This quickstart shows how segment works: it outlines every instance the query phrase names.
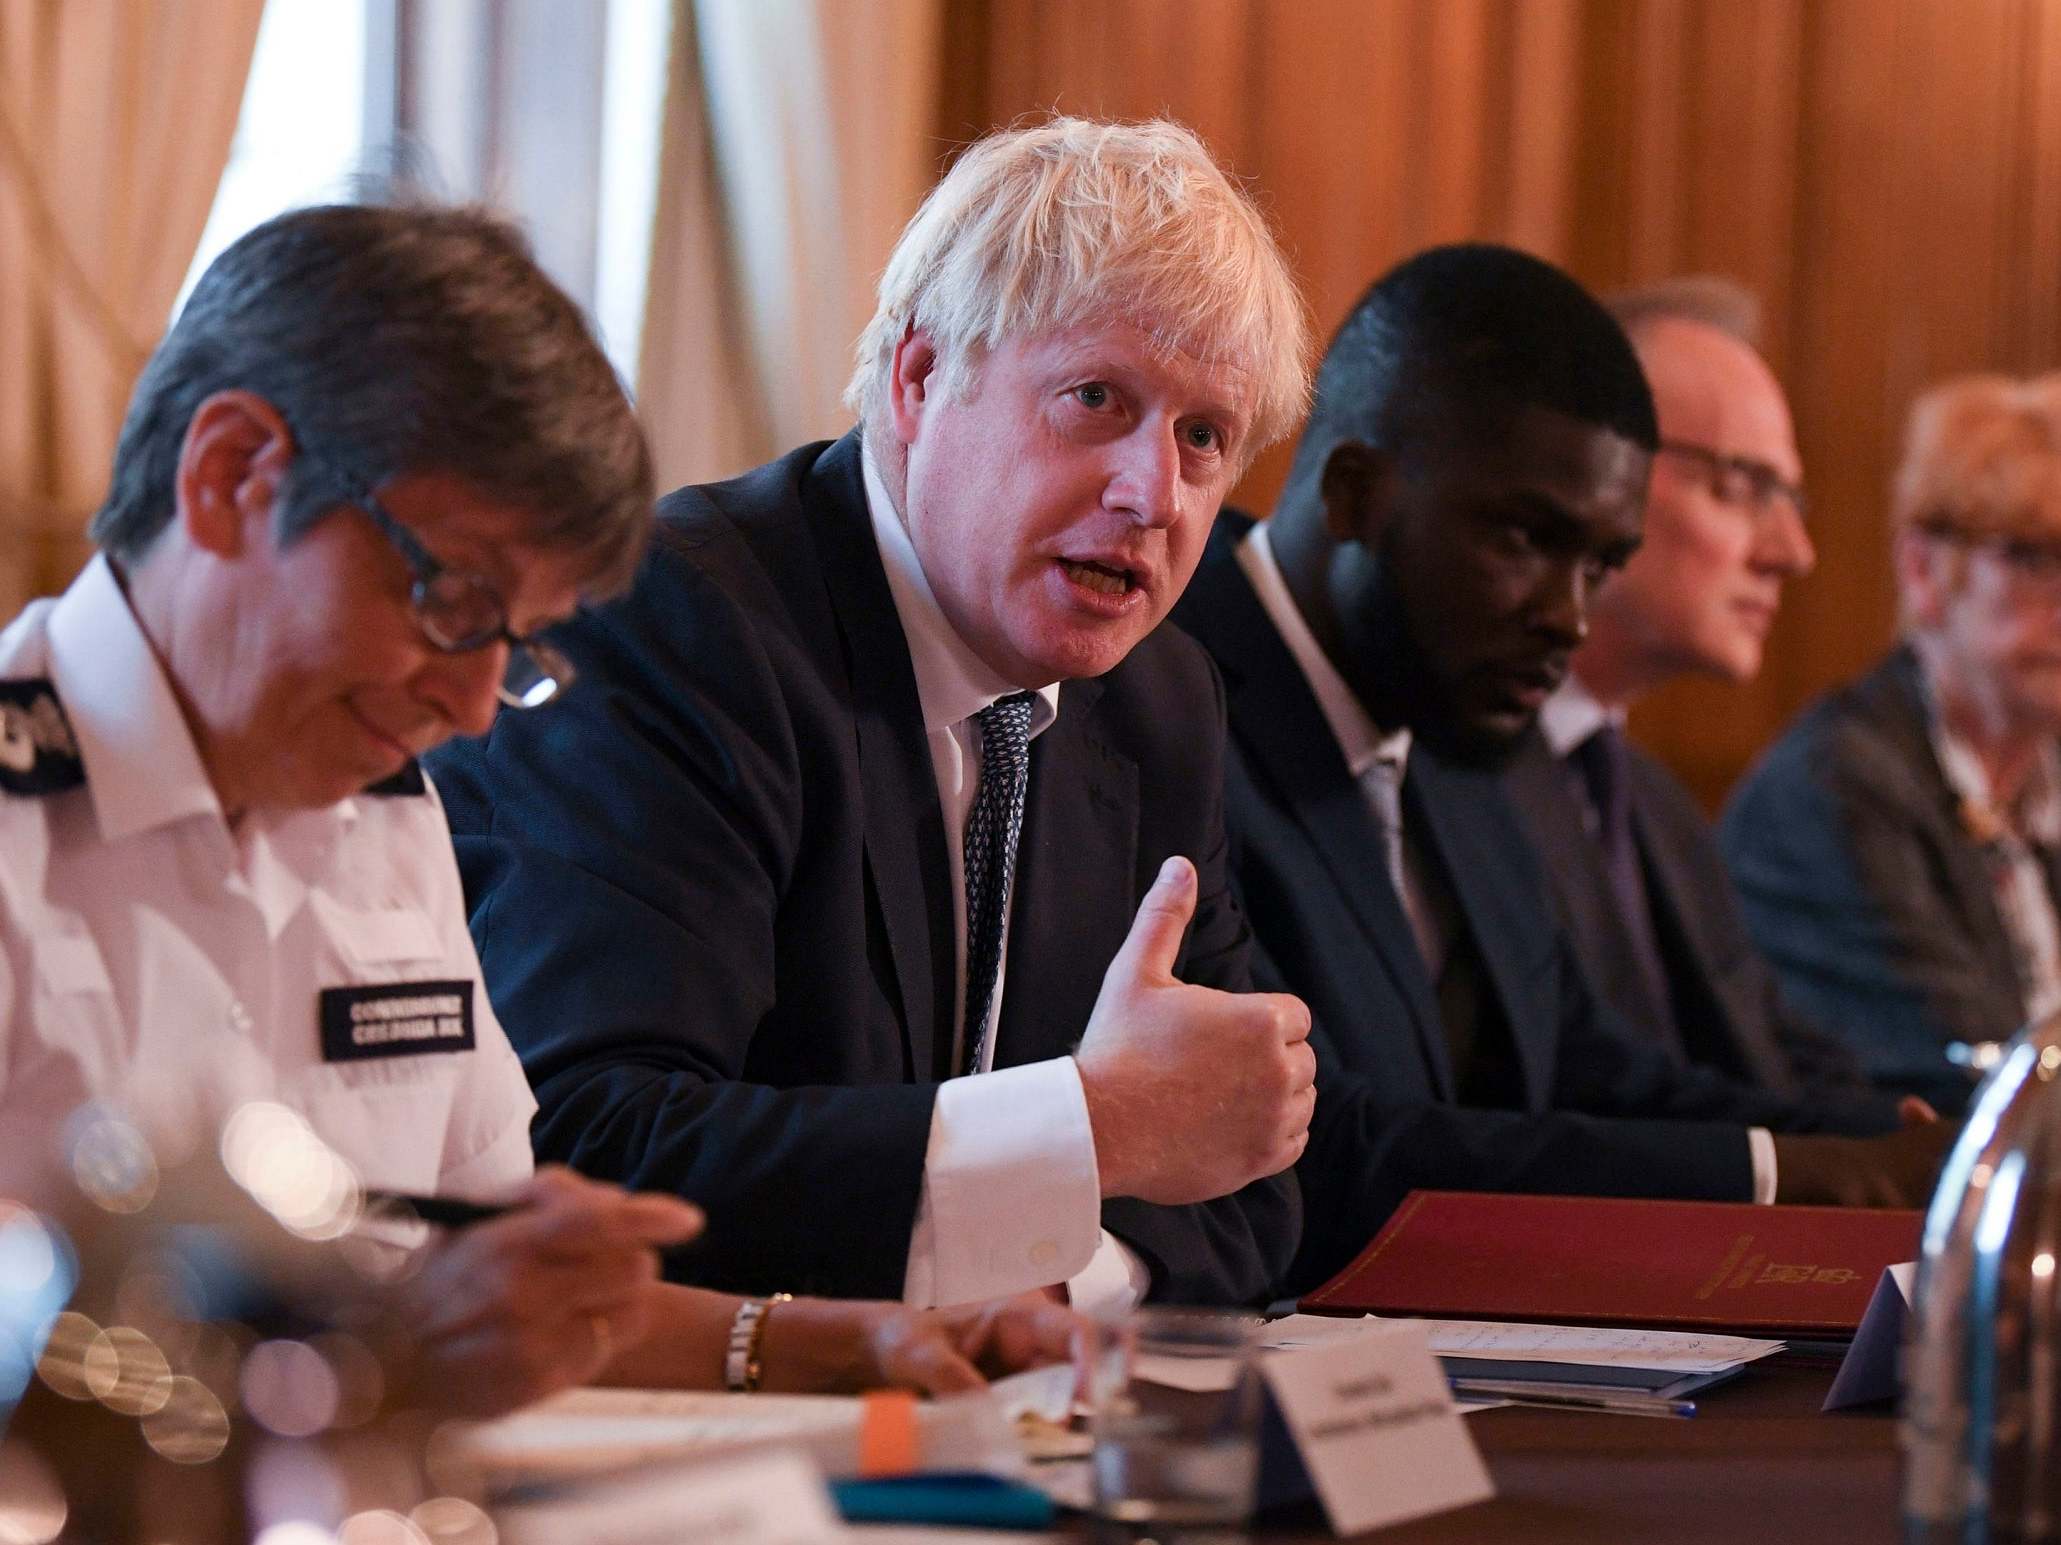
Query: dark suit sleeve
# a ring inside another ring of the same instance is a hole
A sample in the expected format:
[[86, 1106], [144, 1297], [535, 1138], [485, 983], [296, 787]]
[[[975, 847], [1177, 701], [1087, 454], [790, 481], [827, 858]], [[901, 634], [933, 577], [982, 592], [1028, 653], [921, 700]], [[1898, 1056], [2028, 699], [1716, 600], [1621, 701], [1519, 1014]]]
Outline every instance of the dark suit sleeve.
[[1292, 1288], [1306, 1292], [1346, 1265], [1409, 1191], [1415, 1187], [1732, 1201], [1751, 1200], [1753, 1175], [1745, 1128], [1756, 1125], [1780, 1132], [1878, 1133], [1893, 1125], [1873, 1101], [1822, 1105], [1749, 1086], [1702, 1066], [1681, 1066], [1595, 998], [1565, 932], [1556, 928], [1547, 966], [1534, 981], [1558, 998], [1555, 1079], [1548, 1110], [1527, 1112], [1405, 1102], [1386, 1097], [1375, 1076], [1346, 1070], [1321, 1034], [1318, 1113], [1302, 1172], [1308, 1220]]
[[807, 851], [802, 806], [804, 743], [782, 705], [784, 678], [766, 644], [704, 576], [673, 554], [655, 553], [633, 595], [569, 626], [561, 640], [583, 675], [578, 688], [546, 712], [502, 715], [485, 741], [450, 748], [431, 762], [454, 828], [476, 939], [495, 1010], [520, 1053], [541, 1105], [532, 1131], [539, 1156], [635, 1187], [672, 1191], [702, 1204], [710, 1218], [706, 1236], [673, 1265], [677, 1274], [739, 1290], [900, 1295], [936, 1086], [889, 1078], [864, 1088], [753, 1081], [771, 1053], [760, 1043], [782, 965], [776, 918]]
[[[1674, 903], [1693, 918], [1695, 958], [1708, 964], [1711, 994], [1722, 1005], [1729, 1005], [1742, 1037], [1764, 1031], [1791, 1075], [1785, 1082], [1766, 1077], [1750, 1080], [1774, 1087], [1801, 1088], [1810, 1099], [1847, 1111], [1854, 1122], [1886, 1130], [1896, 1124], [1895, 1101], [1873, 1090], [1857, 1050], [1784, 997], [1776, 973], [1754, 942], [1711, 824], [1689, 791], [1656, 760], [1642, 752], [1634, 752], [1635, 788], [1646, 830], [1675, 876]], [[1742, 1047], [1741, 1060], [1750, 1068], [1754, 1059]]]
[[1772, 969], [1756, 957], [1754, 967], [1769, 1021], [1802, 1086], [1811, 1098], [1874, 1113], [1884, 1131], [1896, 1124], [1896, 1096], [1872, 1089], [1863, 1062], [1852, 1046], [1789, 1004]]
[[1595, 994], [1564, 931], [1557, 938], [1561, 1041], [1553, 1104], [1595, 1115], [1663, 1118], [1762, 1127], [1789, 1133], [1836, 1132], [1863, 1136], [1888, 1129], [1870, 1102], [1852, 1106], [1764, 1090], [1701, 1065], [1682, 1065], [1639, 1035]]
[[[1299, 992], [1311, 1006], [1319, 1065], [1317, 1102], [1308, 1149], [1296, 1168], [1303, 1194], [1304, 1226], [1301, 1246], [1280, 1291], [1298, 1295], [1322, 1283], [1356, 1255], [1411, 1190], [1419, 1188], [1748, 1200], [1752, 1193], [1751, 1161], [1743, 1127], [1693, 1119], [1632, 1119], [1571, 1110], [1494, 1109], [1454, 1104], [1436, 1088], [1408, 1012], [1341, 896], [1303, 841], [1299, 828], [1262, 797], [1242, 759], [1233, 755], [1228, 780], [1232, 803], [1232, 871], [1240, 905], [1258, 922], [1251, 955], [1256, 987]], [[1564, 942], [1542, 949], [1529, 988], [1546, 995], [1540, 1016], [1566, 1019]]]
[[1784, 741], [1737, 792], [1720, 825], [1721, 842], [1755, 937], [1799, 1005], [1864, 1051], [1870, 1073], [1879, 1084], [1926, 1094], [1957, 1110], [1967, 1099], [1968, 1081], [1943, 1058], [1946, 1042], [1999, 1039], [2015, 1031], [2017, 1014], [2003, 1005], [1994, 960], [1985, 956], [1958, 907], [1940, 834], [1942, 819], [1889, 746], [1853, 726], [1834, 724], [1809, 737]]
[[[1303, 1240], [1282, 1291], [1291, 1296], [1310, 1291], [1350, 1263], [1413, 1188], [1742, 1201], [1752, 1198], [1752, 1169], [1742, 1128], [1705, 1121], [1609, 1117], [1567, 1111], [1531, 1112], [1468, 1107], [1398, 1095], [1375, 1073], [1347, 1068], [1320, 1022], [1312, 1036], [1319, 1058], [1318, 1098], [1309, 1147], [1297, 1168], [1305, 1212]], [[1262, 949], [1256, 961], [1260, 987], [1279, 982]]]

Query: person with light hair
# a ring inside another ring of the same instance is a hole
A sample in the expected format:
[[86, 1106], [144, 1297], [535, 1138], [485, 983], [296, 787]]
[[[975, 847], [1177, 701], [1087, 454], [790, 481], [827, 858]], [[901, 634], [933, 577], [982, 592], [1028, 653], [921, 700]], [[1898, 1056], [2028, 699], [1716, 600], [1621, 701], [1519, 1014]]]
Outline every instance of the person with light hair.
[[1891, 499], [1900, 642], [1867, 674], [1808, 708], [1734, 794], [1721, 830], [1755, 935], [1799, 1005], [1852, 1040], [1878, 1084], [1923, 1093], [1946, 1111], [1961, 1111], [1996, 1042], [2061, 1004], [2061, 753], [2061, 372], [2025, 381], [1987, 374], [1944, 381], [1915, 402]]
[[884, 1296], [938, 1305], [1048, 1290], [1083, 1306], [1264, 1300], [1295, 1247], [1300, 1207], [1292, 1176], [1315, 1098], [1306, 1009], [1291, 997], [1250, 992], [1247, 931], [1227, 891], [1222, 803], [1223, 695], [1202, 652], [1161, 621], [1190, 579], [1223, 496], [1260, 448], [1291, 430], [1306, 395], [1306, 318], [1284, 261], [1254, 207], [1185, 128], [1058, 119], [974, 144], [926, 199], [889, 260], [851, 386], [862, 427], [721, 484], [683, 489], [662, 502], [654, 548], [628, 595], [553, 635], [585, 685], [549, 722], [505, 716], [486, 739], [437, 758], [495, 1005], [537, 1088], [539, 1150], [597, 1175], [696, 1198], [716, 1223], [678, 1266], [711, 1287]]

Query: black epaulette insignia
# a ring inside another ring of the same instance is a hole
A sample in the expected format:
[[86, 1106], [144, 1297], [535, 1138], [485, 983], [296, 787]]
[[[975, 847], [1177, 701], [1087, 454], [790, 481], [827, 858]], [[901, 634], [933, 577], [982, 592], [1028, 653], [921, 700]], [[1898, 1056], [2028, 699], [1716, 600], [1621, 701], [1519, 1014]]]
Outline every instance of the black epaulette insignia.
[[84, 767], [72, 732], [51, 681], [46, 678], [0, 680], [0, 791], [21, 795], [45, 795], [78, 787], [86, 781]]
[[366, 795], [376, 797], [395, 797], [418, 796], [426, 794], [426, 779], [418, 762], [411, 761], [397, 772], [387, 778], [366, 787], [362, 792]]

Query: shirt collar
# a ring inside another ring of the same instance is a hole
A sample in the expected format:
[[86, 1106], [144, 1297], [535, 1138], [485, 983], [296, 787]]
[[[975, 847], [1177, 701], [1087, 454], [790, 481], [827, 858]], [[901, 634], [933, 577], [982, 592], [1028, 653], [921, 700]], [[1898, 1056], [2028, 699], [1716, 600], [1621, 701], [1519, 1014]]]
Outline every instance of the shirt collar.
[[96, 555], [53, 608], [48, 634], [52, 678], [77, 741], [103, 840], [113, 842], [190, 816], [224, 816], [171, 687], [104, 554]]
[[1263, 608], [1304, 675], [1355, 779], [1377, 762], [1389, 762], [1406, 769], [1412, 738], [1407, 727], [1384, 735], [1318, 643], [1299, 610], [1273, 556], [1266, 522], [1256, 523], [1235, 553]]
[[1597, 732], [1608, 725], [1622, 730], [1626, 716], [1623, 709], [1606, 707], [1581, 681], [1578, 675], [1570, 670], [1560, 686], [1542, 705], [1538, 720], [1540, 732], [1554, 758], [1565, 758]]
[[[911, 655], [926, 732], [950, 728], [1019, 689], [990, 668], [957, 633], [939, 607], [903, 520], [882, 480], [870, 450], [862, 445], [862, 470], [869, 515], [899, 621]], [[1056, 681], [1037, 690], [1029, 733], [1035, 737], [1056, 720], [1060, 686]]]
[[1987, 773], [1974, 749], [1950, 728], [1935, 705], [1929, 687], [1925, 694], [1929, 730], [1934, 750], [1949, 785], [1961, 799], [1964, 811], [1983, 812], [2023, 840], [2050, 847], [2061, 846], [2061, 755], [2052, 743], [2042, 743], [2012, 812], [1996, 811]]
[[[79, 749], [102, 840], [113, 843], [187, 818], [209, 818], [227, 835], [228, 823], [173, 690], [105, 554], [97, 554], [54, 606], [48, 628], [50, 674]], [[324, 812], [284, 812], [277, 821], [297, 826], [350, 822], [356, 804], [348, 799]]]

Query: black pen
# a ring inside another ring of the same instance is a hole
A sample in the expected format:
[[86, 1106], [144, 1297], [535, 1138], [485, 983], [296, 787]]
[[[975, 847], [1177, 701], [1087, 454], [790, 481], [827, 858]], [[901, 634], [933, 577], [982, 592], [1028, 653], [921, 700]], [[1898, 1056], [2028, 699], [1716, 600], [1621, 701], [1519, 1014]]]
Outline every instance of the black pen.
[[366, 1194], [367, 1208], [380, 1211], [404, 1209], [426, 1223], [445, 1228], [459, 1228], [501, 1217], [514, 1210], [510, 1205], [479, 1203], [456, 1198], [429, 1196], [381, 1190], [369, 1190]]
[[[403, 1222], [409, 1213], [426, 1224], [449, 1230], [459, 1229], [505, 1216], [533, 1203], [492, 1204], [475, 1202], [457, 1198], [432, 1196], [370, 1188], [364, 1195], [368, 1210]], [[658, 1247], [662, 1260], [693, 1250], [700, 1241], [698, 1237], [680, 1245]]]

